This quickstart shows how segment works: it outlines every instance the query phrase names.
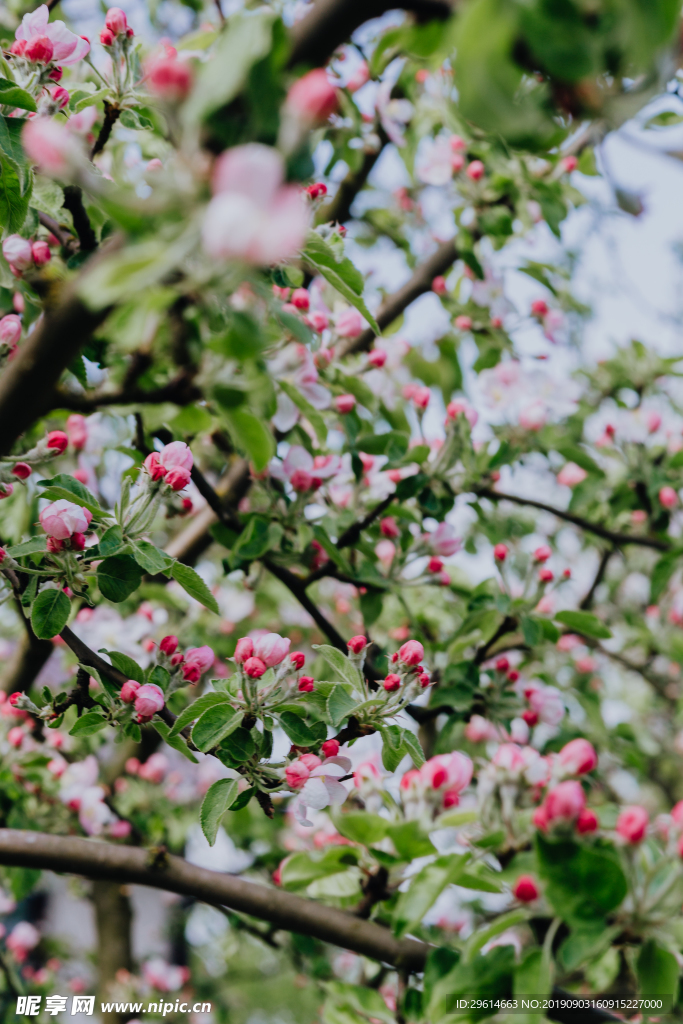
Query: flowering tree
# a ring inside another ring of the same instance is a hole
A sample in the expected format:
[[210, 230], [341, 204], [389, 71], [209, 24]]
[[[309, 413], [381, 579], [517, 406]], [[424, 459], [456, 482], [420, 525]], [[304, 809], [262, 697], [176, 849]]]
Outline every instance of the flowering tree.
[[[587, 309], [574, 297], [561, 224], [583, 201], [580, 175], [599, 174], [595, 153], [603, 138], [675, 81], [680, 31], [678, 6], [669, 0], [530, 1], [414, 0], [387, 18], [389, 4], [320, 0], [300, 8], [194, 9], [195, 27], [180, 39], [141, 40], [120, 8], [109, 7], [97, 42], [66, 26], [54, 0], [31, 11], [6, 7], [0, 89], [0, 358], [0, 565], [3, 651], [0, 863], [4, 864], [4, 1012], [12, 1014], [17, 994], [88, 985], [54, 954], [28, 909], [44, 868], [94, 878], [100, 997], [124, 1001], [146, 992], [197, 993], [213, 1002], [216, 1021], [237, 1019], [221, 976], [226, 959], [272, 957], [292, 1019], [337, 1024], [479, 1020], [531, 1003], [526, 1018], [566, 1021], [570, 996], [605, 996], [608, 1010], [646, 1014], [676, 1006], [683, 947], [683, 793], [680, 780], [680, 495], [682, 452], [678, 365], [635, 341], [599, 364], [576, 358]], [[183, 895], [174, 960], [133, 963], [127, 881]], [[419, 298], [435, 339], [421, 349], [401, 339], [402, 314]], [[535, 297], [522, 309], [505, 292], [501, 256], [534, 283]], [[195, 900], [220, 908], [231, 927], [199, 940]], [[560, 380], [543, 360], [557, 350], [573, 356], [578, 373]], [[525, 241], [556, 237], [556, 261], [531, 260]], [[652, 126], [680, 121], [673, 99]], [[131, 1021], [135, 1013], [111, 1006], [103, 1021]], [[229, 843], [234, 867], [210, 857]], [[405, 183], [389, 191], [392, 166]]]

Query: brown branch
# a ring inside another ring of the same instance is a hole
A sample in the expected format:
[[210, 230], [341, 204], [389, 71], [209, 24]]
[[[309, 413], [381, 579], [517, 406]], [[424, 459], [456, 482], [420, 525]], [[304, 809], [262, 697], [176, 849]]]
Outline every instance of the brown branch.
[[161, 404], [168, 402], [179, 405], [187, 405], [202, 397], [201, 390], [193, 383], [193, 375], [184, 370], [165, 385], [154, 390], [147, 390], [134, 386], [125, 386], [118, 391], [101, 393], [90, 396], [70, 393], [58, 388], [53, 391], [50, 400], [50, 408], [66, 409], [86, 414], [95, 411], [103, 406], [124, 405]]
[[120, 116], [122, 111], [119, 107], [104, 100], [105, 118], [90, 155], [91, 161], [103, 150], [112, 132], [114, 125]]
[[93, 668], [109, 677], [116, 684], [123, 687], [128, 677], [91, 650], [81, 639], [76, 636], [69, 627], [65, 627], [60, 634], [63, 640], [76, 656], [81, 664]]
[[[98, 879], [94, 882], [91, 898], [94, 907], [97, 936], [98, 1003], [112, 1000], [112, 986], [116, 983], [117, 973], [121, 970], [130, 971], [134, 968], [131, 945], [132, 919], [132, 910], [129, 897], [121, 884], [108, 880]], [[112, 1011], [102, 1014], [102, 1024], [123, 1024], [130, 1015]]]
[[51, 232], [57, 239], [62, 247], [71, 251], [76, 241], [71, 233], [61, 226], [54, 218], [43, 212], [38, 212], [38, 216], [39, 222]]
[[[391, 494], [384, 499], [362, 519], [351, 525], [338, 539], [335, 546], [340, 550], [356, 544], [362, 533], [366, 529], [381, 515], [387, 510], [394, 500], [395, 495]], [[319, 579], [332, 574], [326, 564], [309, 574], [302, 584], [307, 588], [314, 582]], [[355, 585], [356, 581], [350, 581]]]
[[586, 595], [583, 597], [578, 606], [582, 610], [589, 610], [592, 606], [596, 590], [603, 581], [609, 561], [614, 553], [614, 549], [605, 549], [602, 553], [597, 571], [594, 579]]
[[83, 193], [79, 185], [66, 185], [64, 189], [64, 199], [63, 206], [71, 213], [74, 226], [80, 245], [80, 252], [87, 253], [94, 251], [98, 245], [97, 238], [93, 230], [83, 203]]
[[[408, 282], [396, 292], [385, 298], [376, 316], [376, 321], [381, 330], [385, 329], [404, 312], [407, 307], [421, 295], [431, 290], [432, 283], [435, 277], [445, 273], [458, 257], [458, 253], [455, 241], [451, 240], [441, 244], [433, 254], [422, 264], [418, 267]], [[350, 340], [344, 345], [338, 347], [337, 353], [340, 358], [355, 352], [368, 350], [372, 345], [375, 335], [372, 329], [368, 328], [355, 338]]]
[[619, 533], [566, 511], [539, 501], [493, 490], [489, 488], [483, 488], [476, 491], [477, 496], [486, 498], [495, 502], [506, 500], [519, 505], [532, 507], [552, 514], [585, 530], [612, 542], [616, 546], [631, 544], [651, 548], [662, 551], [668, 551], [671, 547], [670, 543], [657, 538]]
[[[396, 939], [390, 930], [378, 924], [278, 889], [226, 874], [197, 867], [164, 851], [155, 856], [153, 851], [72, 837], [56, 836], [34, 831], [0, 829], [0, 863], [10, 866], [19, 866], [65, 873], [129, 884], [138, 884], [195, 898], [210, 905], [223, 907], [267, 921], [277, 928], [306, 935], [355, 952], [405, 972], [422, 972], [433, 945], [410, 938]], [[619, 1019], [600, 1011], [582, 1011], [584, 1023], [615, 1022]], [[550, 1009], [546, 1016], [563, 1024], [575, 1019], [561, 1010]], [[554, 989], [554, 996], [565, 995], [558, 989]]]
[[315, 218], [316, 224], [324, 224], [331, 221], [343, 224], [350, 218], [350, 209], [357, 195], [364, 187], [371, 172], [389, 140], [381, 126], [378, 131], [381, 141], [380, 148], [365, 153], [361, 166], [356, 170], [350, 170], [346, 176], [339, 185], [335, 194], [325, 204], [321, 206]]

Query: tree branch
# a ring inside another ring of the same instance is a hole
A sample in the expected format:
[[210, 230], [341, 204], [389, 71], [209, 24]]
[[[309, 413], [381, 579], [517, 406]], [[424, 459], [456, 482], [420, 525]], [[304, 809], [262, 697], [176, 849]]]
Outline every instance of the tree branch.
[[63, 206], [71, 213], [75, 230], [80, 244], [80, 251], [86, 253], [94, 251], [98, 245], [97, 239], [91, 225], [83, 203], [83, 193], [79, 185], [67, 185], [64, 189], [64, 199]]
[[187, 405], [202, 397], [201, 390], [193, 383], [193, 375], [184, 370], [162, 387], [149, 391], [133, 385], [125, 386], [117, 391], [100, 393], [90, 396], [71, 393], [58, 388], [53, 391], [50, 400], [50, 408], [67, 409], [85, 414], [96, 411], [103, 406], [158, 404], [169, 402], [179, 405]]
[[589, 610], [592, 606], [596, 590], [603, 581], [609, 561], [614, 553], [614, 549], [605, 549], [602, 553], [597, 571], [594, 579], [588, 591], [579, 604], [579, 609], [584, 610]]
[[381, 126], [379, 132], [381, 143], [380, 147], [376, 150], [365, 153], [361, 166], [356, 171], [350, 170], [344, 179], [340, 183], [336, 192], [319, 210], [315, 218], [316, 224], [324, 224], [331, 221], [343, 224], [350, 218], [350, 208], [359, 192], [363, 189], [372, 170], [389, 140]]
[[93, 146], [90, 156], [92, 160], [103, 150], [110, 136], [114, 126], [121, 114], [121, 109], [117, 106], [104, 100], [105, 118], [97, 138]]
[[[454, 239], [440, 244], [436, 251], [422, 264], [418, 267], [408, 282], [400, 289], [385, 299], [375, 317], [380, 330], [385, 329], [419, 296], [431, 290], [432, 283], [434, 278], [445, 273], [458, 257], [457, 247]], [[355, 352], [368, 350], [372, 345], [375, 335], [372, 329], [368, 328], [355, 338], [350, 340], [344, 345], [338, 346], [337, 353], [340, 358]]]
[[489, 488], [483, 488], [476, 491], [477, 496], [486, 498], [495, 502], [506, 500], [519, 505], [532, 507], [552, 514], [585, 530], [612, 542], [616, 546], [631, 544], [651, 548], [662, 551], [669, 551], [671, 546], [668, 542], [651, 537], [619, 533], [563, 510], [539, 501], [493, 490]]
[[[335, 546], [340, 550], [346, 547], [355, 545], [364, 530], [368, 527], [389, 508], [394, 499], [395, 495], [391, 494], [384, 499], [362, 519], [353, 524], [340, 535]], [[315, 581], [329, 574], [326, 566], [322, 566], [308, 575], [302, 584], [307, 588]]]

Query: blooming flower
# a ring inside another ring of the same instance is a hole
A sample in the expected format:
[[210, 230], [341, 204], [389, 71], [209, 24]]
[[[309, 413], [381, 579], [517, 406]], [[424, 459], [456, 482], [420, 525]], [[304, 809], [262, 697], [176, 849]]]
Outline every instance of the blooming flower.
[[211, 647], [205, 645], [199, 648], [191, 648], [187, 650], [182, 668], [182, 675], [184, 680], [193, 683], [197, 683], [204, 672], [210, 668], [214, 661], [215, 656]]
[[292, 808], [297, 821], [307, 827], [312, 827], [313, 823], [307, 817], [308, 807], [318, 811], [330, 805], [337, 806], [343, 804], [347, 796], [347, 790], [338, 780], [349, 773], [351, 766], [351, 761], [343, 756], [335, 756], [327, 759], [319, 765], [311, 770], [309, 777], [304, 784]]
[[647, 811], [641, 806], [636, 805], [622, 809], [618, 818], [616, 828], [617, 833], [630, 844], [636, 844], [642, 841], [645, 836], [649, 822], [649, 817]]
[[214, 196], [207, 208], [202, 231], [205, 249], [212, 259], [241, 259], [257, 265], [269, 265], [280, 261], [293, 254], [303, 244], [308, 222], [308, 213], [299, 189], [282, 184], [284, 177], [283, 157], [275, 149], [256, 143], [251, 143], [226, 151], [216, 162], [213, 180]]
[[86, 56], [90, 50], [90, 42], [70, 31], [60, 19], [49, 24], [49, 11], [47, 5], [43, 4], [35, 10], [25, 15], [15, 33], [16, 42], [12, 47], [12, 52], [21, 56], [37, 39], [50, 41], [52, 51], [47, 59], [58, 65], [71, 65]]
[[280, 664], [286, 657], [289, 651], [291, 640], [283, 637], [275, 633], [269, 633], [257, 638], [254, 642], [254, 656], [261, 659], [267, 667], [274, 667]]
[[46, 534], [50, 537], [60, 540], [68, 539], [75, 533], [85, 533], [92, 519], [92, 513], [87, 509], [79, 506], [66, 499], [60, 499], [46, 507], [39, 515], [39, 520]]
[[164, 707], [165, 701], [164, 693], [158, 685], [150, 683], [146, 683], [137, 692], [134, 704], [137, 715], [137, 721], [140, 723], [151, 721], [153, 716]]
[[428, 545], [435, 555], [446, 557], [453, 555], [461, 549], [462, 545], [462, 539], [456, 533], [454, 527], [444, 521], [438, 525], [436, 530], [428, 536]]
[[583, 482], [587, 476], [587, 472], [582, 468], [573, 462], [567, 462], [560, 471], [557, 476], [557, 482], [566, 486], [573, 487]]

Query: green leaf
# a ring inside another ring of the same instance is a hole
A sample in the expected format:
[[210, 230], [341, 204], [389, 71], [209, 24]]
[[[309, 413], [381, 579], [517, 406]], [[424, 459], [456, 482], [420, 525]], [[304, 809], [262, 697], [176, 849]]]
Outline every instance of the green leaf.
[[460, 876], [471, 859], [470, 853], [459, 855], [450, 855], [441, 857], [423, 868], [411, 879], [409, 889], [399, 893], [393, 916], [393, 927], [399, 938], [421, 921], [427, 912], [447, 885], [457, 883]]
[[536, 833], [536, 849], [541, 877], [546, 881], [546, 896], [558, 915], [573, 926], [583, 926], [602, 919], [620, 905], [628, 891], [627, 882], [616, 851], [609, 843], [602, 842], [590, 847], [570, 841], [553, 842]]
[[221, 744], [216, 754], [223, 763], [235, 768], [246, 761], [254, 754], [256, 747], [251, 732], [241, 725], [229, 738], [229, 742]]
[[47, 589], [38, 594], [31, 608], [31, 622], [34, 633], [39, 639], [51, 639], [63, 630], [68, 620], [71, 608], [69, 599], [63, 591], [58, 589]]
[[135, 660], [123, 653], [114, 651], [103, 651], [108, 655], [113, 666], [127, 676], [127, 678], [134, 680], [141, 684], [144, 682], [144, 673], [142, 669]]
[[437, 851], [427, 836], [422, 833], [418, 822], [413, 820], [397, 825], [390, 825], [386, 830], [394, 845], [399, 856], [406, 861], [411, 861], [418, 857], [431, 855]]
[[99, 541], [98, 548], [98, 553], [104, 557], [116, 554], [124, 545], [123, 532], [121, 526], [115, 525], [106, 530]]
[[319, 444], [323, 445], [326, 443], [328, 431], [323, 417], [320, 412], [313, 407], [298, 389], [288, 382], [280, 379], [279, 384], [281, 389], [293, 402], [314, 428]]
[[331, 724], [337, 729], [342, 721], [351, 714], [356, 707], [358, 702], [351, 696], [346, 688], [342, 685], [338, 684], [334, 688], [327, 699], [326, 705]]
[[108, 725], [107, 721], [99, 712], [92, 710], [78, 719], [70, 731], [69, 735], [82, 735], [84, 736], [91, 735]]
[[316, 232], [310, 232], [302, 254], [304, 259], [323, 275], [330, 284], [360, 312], [375, 333], [379, 335], [381, 331], [374, 318], [367, 308], [362, 298], [364, 282], [361, 274], [347, 257], [338, 262], [331, 247]]
[[177, 718], [170, 731], [170, 735], [174, 736], [178, 734], [189, 724], [197, 719], [207, 710], [219, 704], [224, 704], [229, 702], [229, 697], [227, 693], [209, 692], [199, 697], [184, 709]]
[[14, 558], [18, 558], [32, 554], [41, 553], [46, 553], [46, 541], [45, 537], [34, 537], [29, 540], [22, 542], [7, 548], [7, 554]]
[[540, 643], [544, 636], [544, 632], [538, 620], [529, 616], [522, 616], [521, 621], [522, 631], [525, 641], [528, 646], [533, 647]]
[[292, 712], [286, 711], [280, 715], [280, 724], [291, 741], [298, 746], [308, 747], [316, 745], [316, 736], [303, 721], [301, 718]]
[[370, 846], [382, 840], [386, 834], [389, 822], [378, 815], [364, 811], [354, 811], [336, 815], [334, 821], [339, 833], [354, 842], [360, 843], [366, 846]]
[[419, 769], [425, 762], [425, 757], [422, 748], [418, 739], [413, 733], [406, 729], [403, 733], [403, 747], [410, 756], [415, 767]]
[[242, 791], [231, 806], [230, 810], [234, 812], [238, 811], [247, 806], [251, 799], [257, 791], [257, 787], [254, 786]]
[[66, 499], [87, 508], [96, 517], [100, 518], [104, 515], [111, 514], [102, 510], [95, 496], [79, 481], [67, 474], [59, 474], [52, 478], [39, 480], [37, 485], [50, 489], [40, 496], [52, 500]]
[[356, 689], [362, 691], [362, 680], [359, 671], [341, 651], [330, 645], [317, 645], [313, 644], [313, 649], [318, 651], [325, 659], [341, 680], [352, 685]]
[[676, 957], [669, 951], [665, 949], [653, 939], [649, 939], [641, 948], [636, 964], [637, 968], [638, 984], [640, 994], [648, 996], [670, 996], [674, 1005], [677, 1001], [680, 971]]
[[238, 781], [234, 779], [220, 779], [209, 788], [203, 800], [200, 812], [200, 821], [202, 830], [210, 846], [214, 846], [222, 817], [234, 802], [238, 794]]
[[269, 550], [270, 542], [270, 523], [265, 517], [256, 515], [251, 517], [245, 528], [232, 547], [233, 557], [245, 561], [249, 561], [260, 558]]
[[210, 708], [202, 714], [192, 729], [192, 739], [200, 751], [205, 752], [215, 747], [242, 725], [242, 720], [244, 716], [243, 712], [239, 712], [226, 703], [222, 703]]
[[129, 555], [121, 554], [106, 558], [99, 565], [97, 569], [97, 577], [98, 585], [103, 597], [115, 603], [120, 603], [128, 597], [140, 586], [142, 572], [136, 561]]
[[171, 571], [172, 576], [190, 596], [216, 614], [220, 614], [216, 600], [202, 578], [191, 567], [179, 562], [174, 562]]
[[247, 409], [240, 407], [229, 409], [222, 408], [222, 414], [235, 446], [246, 454], [258, 472], [264, 470], [275, 453], [275, 440], [268, 424]]
[[403, 743], [403, 730], [399, 727], [394, 725], [380, 727], [380, 731], [383, 739], [382, 756], [382, 762], [387, 771], [394, 772], [399, 765], [406, 753]]
[[608, 628], [594, 615], [590, 613], [582, 611], [572, 611], [568, 610], [559, 612], [554, 616], [555, 620], [566, 626], [572, 631], [583, 635], [600, 639], [606, 639], [611, 638], [612, 634]]
[[[387, 1024], [393, 1024], [396, 1019], [394, 1012], [388, 1008], [381, 994], [373, 988], [337, 981], [329, 981], [324, 986], [331, 998], [334, 1009], [342, 1009], [344, 1016], [336, 1019], [333, 1024], [352, 1024], [352, 1020], [365, 1023], [368, 1018]], [[323, 1016], [326, 1024], [332, 1024], [329, 1019], [330, 1004], [326, 1004]], [[354, 1014], [352, 1019], [348, 1017], [348, 1010]]]
[[135, 560], [140, 567], [147, 573], [151, 575], [167, 572], [174, 563], [173, 558], [169, 556], [150, 542], [145, 540], [136, 541], [132, 546], [132, 553]]
[[650, 592], [650, 602], [655, 604], [666, 589], [670, 581], [680, 562], [680, 552], [665, 555], [656, 562], [650, 572], [651, 587]]
[[190, 750], [182, 736], [171, 736], [169, 727], [156, 716], [151, 723], [154, 728], [168, 745], [177, 750], [187, 759], [194, 764], [199, 764], [198, 760]]
[[672, 111], [664, 111], [648, 119], [649, 120], [642, 126], [646, 129], [666, 128], [680, 124], [683, 120], [683, 115]]
[[0, 105], [13, 107], [33, 112], [37, 112], [37, 108], [34, 98], [25, 90], [20, 87], [14, 82], [4, 78], [0, 78]]

